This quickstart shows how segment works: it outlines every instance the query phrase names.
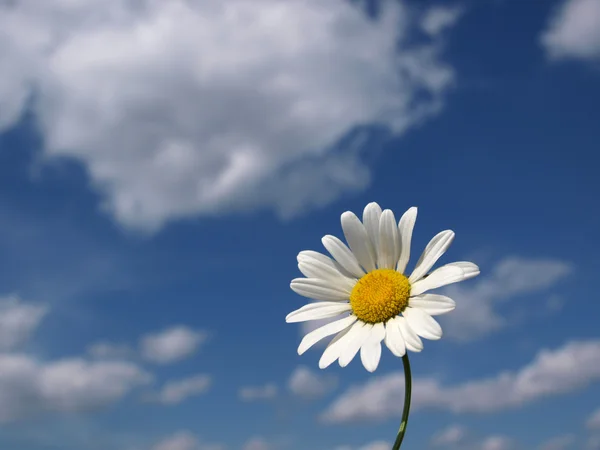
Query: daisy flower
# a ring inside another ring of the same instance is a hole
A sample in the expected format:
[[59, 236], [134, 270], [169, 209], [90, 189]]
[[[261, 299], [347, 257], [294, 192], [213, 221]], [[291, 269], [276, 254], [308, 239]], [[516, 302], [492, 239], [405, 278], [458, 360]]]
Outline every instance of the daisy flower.
[[287, 315], [286, 322], [290, 323], [324, 319], [339, 318], [307, 334], [297, 348], [300, 355], [322, 339], [335, 335], [320, 358], [319, 367], [324, 369], [337, 360], [342, 368], [348, 365], [360, 350], [362, 364], [370, 372], [375, 371], [380, 361], [382, 340], [394, 356], [403, 357], [408, 349], [417, 353], [423, 349], [422, 339], [436, 340], [442, 338], [442, 329], [433, 316], [451, 312], [455, 307], [455, 302], [447, 296], [429, 293], [433, 289], [472, 278], [480, 273], [479, 268], [471, 262], [454, 262], [429, 271], [450, 246], [455, 234], [450, 230], [440, 232], [429, 242], [410, 275], [405, 274], [410, 255], [412, 234], [417, 215], [417, 208], [413, 207], [404, 213], [398, 223], [391, 209], [383, 211], [377, 203], [370, 203], [364, 209], [362, 221], [350, 211], [341, 214], [341, 224], [348, 246], [334, 236], [328, 235], [322, 238], [322, 243], [332, 257], [313, 251], [301, 251], [298, 256], [298, 267], [305, 277], [292, 280], [291, 289], [302, 296], [317, 300]]

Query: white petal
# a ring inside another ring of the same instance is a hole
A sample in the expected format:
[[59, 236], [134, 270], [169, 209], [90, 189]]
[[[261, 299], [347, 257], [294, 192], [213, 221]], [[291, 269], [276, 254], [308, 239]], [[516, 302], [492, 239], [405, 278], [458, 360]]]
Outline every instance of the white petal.
[[341, 367], [346, 367], [352, 360], [358, 352], [362, 345], [369, 337], [374, 325], [365, 323], [362, 327], [358, 328], [342, 351], [339, 358], [338, 362]]
[[[379, 223], [382, 212], [381, 207], [375, 202], [370, 202], [365, 208], [363, 212], [363, 223], [369, 237], [374, 250], [377, 254], [379, 243]], [[376, 255], [376, 263], [378, 260], [378, 255]]]
[[449, 266], [455, 266], [459, 267], [463, 270], [465, 278], [463, 280], [471, 279], [480, 274], [480, 270], [478, 266], [472, 262], [460, 261], [452, 263], [446, 265]]
[[319, 368], [324, 369], [330, 365], [339, 358], [340, 354], [344, 347], [348, 344], [350, 331], [358, 325], [362, 326], [361, 322], [356, 321], [352, 326], [347, 328], [336, 335], [328, 345], [321, 357], [319, 361]]
[[403, 312], [403, 314], [408, 323], [409, 327], [417, 333], [421, 337], [432, 340], [439, 340], [442, 336], [442, 331], [441, 327], [435, 319], [421, 309], [408, 307]]
[[404, 356], [406, 350], [406, 346], [401, 332], [399, 326], [398, 321], [398, 317], [390, 319], [385, 326], [386, 330], [385, 343], [389, 349], [395, 356], [400, 357]]
[[404, 274], [410, 255], [411, 243], [413, 231], [417, 216], [417, 207], [410, 207], [403, 215], [400, 220], [398, 225], [400, 240], [400, 255], [396, 270], [399, 272]]
[[405, 317], [398, 317], [397, 320], [398, 326], [404, 339], [407, 349], [414, 352], [420, 352], [423, 348], [423, 344], [421, 340], [415, 332], [415, 331], [410, 328], [407, 322]]
[[359, 219], [354, 213], [348, 211], [341, 214], [341, 223], [345, 238], [351, 250], [364, 269], [369, 272], [376, 269], [376, 255], [371, 243], [370, 239], [364, 226]]
[[455, 233], [449, 229], [441, 232], [432, 239], [426, 247], [423, 253], [418, 261], [416, 266], [409, 278], [409, 282], [413, 283], [421, 279], [431, 268], [442, 255], [443, 255], [454, 239]]
[[326, 337], [341, 331], [353, 324], [358, 319], [353, 315], [349, 316], [334, 322], [329, 323], [305, 335], [298, 348], [298, 354], [301, 355], [316, 343]]
[[360, 266], [355, 256], [347, 246], [340, 240], [334, 236], [328, 235], [322, 238], [322, 242], [325, 247], [337, 262], [353, 276], [360, 278], [366, 274], [364, 270]]
[[344, 276], [336, 269], [320, 261], [313, 260], [311, 261], [303, 261], [298, 263], [298, 266], [303, 275], [310, 278], [325, 280], [345, 291], [347, 290], [351, 292], [356, 283], [356, 279], [351, 279]]
[[447, 313], [455, 309], [456, 303], [449, 297], [437, 294], [423, 294], [409, 298], [409, 307], [421, 309], [430, 315], [439, 315]]
[[383, 323], [378, 323], [373, 326], [373, 328], [368, 338], [360, 349], [361, 360], [366, 370], [370, 372], [374, 372], [378, 366], [381, 355], [381, 342], [385, 337], [385, 327]]
[[330, 266], [333, 269], [337, 269], [341, 275], [351, 278], [355, 277], [345, 269], [336, 261], [328, 256], [318, 252], [310, 250], [306, 250], [300, 252], [297, 257], [298, 263], [317, 262]]
[[400, 241], [395, 217], [392, 211], [387, 208], [382, 214], [380, 219], [379, 240], [379, 247], [378, 251], [379, 259], [379, 268], [395, 269], [400, 253]]
[[316, 260], [331, 265], [333, 268], [333, 260], [329, 257], [321, 253], [311, 250], [305, 250], [300, 252], [297, 256], [297, 262], [303, 262], [309, 260]]
[[324, 280], [301, 278], [293, 279], [290, 285], [291, 289], [300, 295], [316, 300], [327, 301], [348, 301], [350, 294], [348, 290], [343, 290], [329, 282]]
[[351, 310], [351, 307], [349, 303], [330, 302], [319, 302], [308, 304], [290, 313], [286, 317], [286, 323], [293, 323], [330, 318]]
[[479, 270], [477, 266], [471, 263], [463, 262], [459, 262], [457, 263], [451, 263], [440, 267], [432, 272], [426, 277], [414, 283], [411, 287], [411, 295], [418, 295], [427, 291], [441, 287], [450, 284], [466, 280], [478, 275], [479, 274]]

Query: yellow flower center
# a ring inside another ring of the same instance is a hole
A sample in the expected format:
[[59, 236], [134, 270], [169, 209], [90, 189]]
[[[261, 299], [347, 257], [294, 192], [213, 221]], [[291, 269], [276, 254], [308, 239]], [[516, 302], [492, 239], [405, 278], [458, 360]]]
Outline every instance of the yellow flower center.
[[377, 323], [384, 322], [396, 316], [404, 310], [408, 304], [410, 293], [410, 284], [407, 277], [397, 271], [389, 269], [378, 269], [368, 273], [357, 282], [350, 295], [350, 302], [354, 315], [360, 320], [367, 323]]

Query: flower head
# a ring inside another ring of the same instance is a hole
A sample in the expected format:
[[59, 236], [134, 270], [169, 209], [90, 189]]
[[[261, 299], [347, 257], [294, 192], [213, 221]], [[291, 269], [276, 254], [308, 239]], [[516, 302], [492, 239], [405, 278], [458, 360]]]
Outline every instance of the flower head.
[[392, 210], [382, 211], [378, 203], [370, 203], [364, 209], [362, 222], [353, 212], [342, 213], [341, 224], [348, 245], [330, 234], [322, 238], [322, 243], [332, 257], [313, 251], [301, 251], [298, 256], [298, 267], [305, 277], [292, 280], [291, 287], [298, 294], [316, 300], [287, 315], [286, 319], [288, 323], [341, 317], [309, 333], [300, 342], [298, 353], [302, 353], [324, 338], [335, 334], [319, 361], [319, 367], [325, 368], [337, 360], [343, 368], [360, 352], [362, 363], [368, 371], [375, 371], [380, 361], [382, 340], [395, 356], [403, 357], [407, 350], [418, 352], [424, 347], [421, 338], [436, 340], [442, 337], [442, 328], [432, 316], [447, 313], [455, 308], [454, 300], [442, 295], [426, 293], [432, 289], [478, 276], [479, 268], [471, 262], [457, 262], [448, 264], [428, 272], [449, 247], [454, 237], [454, 232], [450, 230], [440, 232], [429, 242], [409, 277], [404, 273], [409, 260], [412, 234], [418, 210], [415, 206], [405, 212], [397, 224]]

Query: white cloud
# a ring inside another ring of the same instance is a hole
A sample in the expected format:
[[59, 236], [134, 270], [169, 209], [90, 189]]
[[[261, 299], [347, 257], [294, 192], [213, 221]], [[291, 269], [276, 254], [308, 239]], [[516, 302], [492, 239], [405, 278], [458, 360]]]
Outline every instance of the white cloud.
[[37, 328], [47, 312], [47, 308], [45, 306], [26, 303], [22, 302], [19, 297], [13, 295], [8, 297], [0, 298], [0, 350], [11, 350], [25, 343]]
[[346, 1], [210, 0], [91, 0], [87, 2], [24, 0], [0, 3], [0, 66], [7, 68], [0, 83], [0, 128], [14, 125], [30, 92], [36, 92], [34, 110], [38, 118], [48, 158], [67, 156], [84, 163], [94, 187], [104, 196], [103, 208], [125, 226], [152, 232], [170, 220], [197, 215], [270, 208], [283, 217], [331, 202], [343, 192], [365, 188], [370, 176], [355, 147], [332, 151], [338, 141], [351, 130], [370, 124], [382, 125], [398, 135], [439, 111], [454, 80], [453, 69], [441, 61], [439, 40], [420, 42], [414, 37], [422, 19], [401, 2], [383, 0], [381, 14], [375, 20], [362, 11], [359, 2]]
[[[453, 386], [444, 386], [435, 378], [416, 379], [413, 383], [413, 410], [426, 409], [446, 410], [456, 413], [464, 413], [471, 412], [486, 413], [518, 407], [545, 397], [562, 394], [584, 388], [592, 383], [600, 380], [600, 367], [597, 363], [600, 358], [600, 340], [571, 342], [557, 349], [540, 351], [531, 363], [514, 372], [508, 371], [502, 372], [493, 377], [476, 380]], [[400, 416], [404, 397], [404, 374], [393, 373], [372, 379], [364, 385], [352, 387], [331, 404], [322, 417], [327, 423], [349, 422], [364, 419], [383, 419], [393, 416]]]
[[358, 450], [387, 450], [390, 448], [390, 444], [388, 442], [382, 441], [376, 441], [359, 448], [361, 449]]
[[273, 447], [268, 441], [261, 437], [255, 437], [248, 440], [243, 446], [243, 450], [271, 450]]
[[428, 35], [436, 36], [455, 24], [464, 12], [463, 7], [458, 5], [452, 6], [441, 6], [440, 5], [429, 8], [426, 12], [421, 21], [421, 27]]
[[298, 366], [291, 375], [288, 381], [288, 388], [294, 395], [308, 399], [313, 399], [322, 397], [331, 392], [337, 387], [338, 381], [336, 376], [318, 373], [312, 371], [305, 366]]
[[262, 436], [254, 436], [250, 438], [242, 445], [241, 450], [278, 450], [289, 447], [291, 442], [289, 437], [283, 436], [277, 436], [268, 438], [268, 439]]
[[586, 443], [586, 449], [589, 450], [599, 450], [600, 448], [600, 434], [594, 434], [590, 436], [589, 436]]
[[482, 450], [510, 450], [514, 448], [514, 442], [510, 439], [506, 437], [502, 436], [490, 436], [484, 440], [479, 448]]
[[155, 444], [152, 448], [152, 450], [225, 450], [224, 446], [220, 444], [214, 444], [204, 443], [199, 440], [197, 436], [188, 431], [179, 431]]
[[432, 438], [431, 443], [434, 446], [440, 446], [445, 447], [463, 443], [467, 435], [467, 432], [465, 428], [459, 425], [453, 425], [444, 429], [439, 432]]
[[147, 360], [155, 363], [166, 364], [176, 362], [186, 358], [194, 354], [207, 339], [207, 334], [201, 331], [197, 331], [185, 326], [175, 326], [154, 334], [150, 334], [143, 337], [140, 344], [142, 357]]
[[586, 422], [587, 429], [588, 428], [594, 430], [598, 429], [599, 431], [600, 429], [600, 408], [597, 409], [597, 410], [593, 412]]
[[511, 257], [498, 262], [489, 274], [483, 276], [468, 284], [447, 286], [442, 292], [455, 300], [457, 304], [456, 309], [453, 313], [440, 318], [446, 337], [463, 341], [476, 339], [506, 326], [506, 321], [498, 309], [502, 307], [503, 302], [520, 295], [529, 294], [547, 289], [561, 281], [572, 272], [573, 268], [569, 263], [554, 259], [530, 259]]
[[567, 59], [596, 60], [600, 59], [600, 3], [596, 0], [565, 0], [555, 11], [550, 20], [547, 28], [542, 35], [540, 40], [549, 58], [555, 60]]
[[134, 351], [131, 347], [125, 344], [115, 344], [108, 342], [97, 342], [87, 347], [87, 353], [94, 358], [101, 359], [125, 359], [133, 356]]
[[566, 434], [568, 435], [557, 436], [545, 442], [539, 446], [539, 450], [566, 450], [571, 449], [575, 441], [575, 436], [570, 434]]
[[8, 422], [45, 412], [72, 412], [93, 410], [106, 406], [119, 400], [136, 387], [151, 382], [151, 375], [133, 363], [104, 361], [91, 362], [78, 358], [67, 359], [50, 362], [43, 362], [22, 354], [0, 354], [0, 422]]
[[178, 380], [167, 382], [159, 392], [148, 397], [148, 400], [154, 401], [168, 405], [178, 404], [190, 397], [200, 395], [206, 393], [210, 387], [212, 381], [210, 376], [202, 374]]
[[255, 386], [253, 387], [249, 386], [240, 388], [239, 393], [239, 398], [245, 401], [265, 400], [269, 400], [275, 398], [278, 392], [277, 385], [270, 383], [263, 386]]
[[355, 447], [344, 445], [346, 446], [339, 446], [334, 450], [389, 450], [391, 444], [387, 442], [383, 441], [375, 441], [360, 447]]
[[515, 442], [507, 436], [497, 435], [493, 435], [485, 437], [476, 436], [464, 427], [459, 425], [452, 425], [435, 434], [430, 443], [432, 447], [443, 447], [458, 450], [511, 450], [517, 448]]
[[167, 437], [156, 444], [153, 448], [153, 450], [196, 450], [199, 444], [198, 439], [192, 433], [184, 431], [175, 433], [171, 436]]

